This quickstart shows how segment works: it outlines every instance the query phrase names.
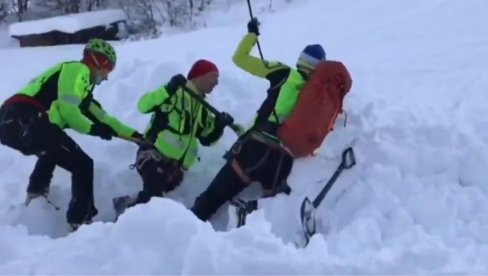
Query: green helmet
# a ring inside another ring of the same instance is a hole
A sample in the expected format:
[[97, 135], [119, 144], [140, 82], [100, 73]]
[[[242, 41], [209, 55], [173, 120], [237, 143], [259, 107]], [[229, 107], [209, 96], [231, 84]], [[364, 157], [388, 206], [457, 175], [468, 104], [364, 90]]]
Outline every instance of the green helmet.
[[100, 53], [104, 55], [114, 64], [116, 63], [116, 54], [114, 48], [109, 43], [102, 39], [97, 38], [93, 38], [89, 40], [85, 46], [85, 50]]

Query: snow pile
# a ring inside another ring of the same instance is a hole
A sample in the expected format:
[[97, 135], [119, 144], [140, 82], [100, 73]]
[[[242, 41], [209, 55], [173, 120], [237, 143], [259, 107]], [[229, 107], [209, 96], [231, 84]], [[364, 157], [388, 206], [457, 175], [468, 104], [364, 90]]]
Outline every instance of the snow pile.
[[[1, 179], [0, 194], [0, 273], [138, 273], [306, 274], [375, 273], [387, 274], [408, 273], [488, 273], [488, 218], [486, 168], [488, 164], [488, 121], [485, 117], [488, 55], [488, 36], [485, 35], [487, 1], [481, 0], [463, 2], [439, 0], [426, 1], [380, 0], [364, 3], [350, 0], [308, 1], [297, 8], [261, 18], [262, 24], [260, 41], [265, 57], [293, 64], [306, 43], [322, 43], [329, 58], [344, 61], [354, 80], [353, 88], [346, 98], [347, 127], [343, 127], [345, 117], [341, 117], [317, 157], [297, 161], [289, 180], [293, 190], [290, 196], [281, 195], [261, 201], [262, 209], [248, 217], [247, 226], [229, 232], [215, 231], [223, 228], [227, 220], [224, 207], [209, 224], [196, 220], [188, 210], [195, 198], [208, 184], [223, 163], [222, 156], [236, 138], [229, 129], [216, 147], [201, 149], [201, 161], [188, 173], [182, 186], [169, 197], [183, 204], [167, 199], [156, 199], [147, 204], [129, 210], [113, 225], [112, 197], [140, 190], [141, 182], [136, 172], [127, 167], [134, 161], [136, 146], [123, 141], [105, 141], [69, 132], [80, 145], [95, 161], [95, 201], [100, 212], [94, 223], [68, 235], [64, 223], [64, 213], [70, 194], [70, 175], [58, 168], [52, 183], [51, 199], [63, 208], [58, 212], [41, 200], [33, 202], [28, 208], [22, 206], [29, 174], [35, 161], [4, 147], [0, 148]], [[119, 62], [110, 79], [95, 90], [95, 96], [109, 112], [142, 131], [150, 117], [136, 112], [136, 101], [143, 93], [160, 85], [175, 73], [185, 73], [197, 58], [211, 58], [220, 68], [220, 81], [208, 100], [219, 109], [233, 114], [239, 123], [249, 123], [265, 95], [268, 83], [242, 72], [231, 63], [231, 55], [245, 31], [247, 9], [239, 9], [235, 16], [244, 20], [237, 25], [228, 25], [150, 41], [116, 44]], [[63, 60], [80, 59], [82, 46], [69, 45], [50, 49], [8, 49], [0, 51], [0, 58], [7, 69], [0, 77], [3, 100], [47, 66]], [[319, 232], [305, 249], [296, 249], [293, 242], [299, 229], [299, 206], [305, 195], [314, 198], [339, 164], [342, 150], [351, 144], [354, 148], [358, 165], [343, 173], [318, 210]], [[260, 192], [253, 186], [245, 195], [252, 197]], [[291, 34], [283, 37], [283, 29]]]
[[[323, 262], [324, 255], [317, 255], [307, 262], [303, 260], [310, 249], [299, 251], [292, 245], [285, 246], [270, 231], [269, 223], [261, 216], [249, 221], [251, 227], [242, 228], [228, 233], [215, 232], [211, 226], [194, 219], [193, 214], [181, 205], [169, 199], [155, 199], [145, 206], [138, 206], [127, 211], [116, 223], [94, 223], [88, 227], [84, 226], [77, 231], [62, 239], [52, 239], [40, 236], [28, 236], [29, 243], [17, 244], [15, 240], [24, 239], [26, 232], [25, 227], [0, 226], [2, 233], [8, 234], [8, 239], [4, 234], [0, 239], [0, 244], [9, 251], [2, 251], [2, 262], [7, 263], [0, 268], [0, 273], [23, 273], [49, 274], [62, 272], [68, 274], [131, 273], [142, 274], [174, 274], [187, 273], [210, 274], [218, 273], [231, 274], [244, 272], [251, 273], [300, 273], [306, 269], [318, 273], [331, 270], [327, 266], [333, 263], [333, 259]], [[51, 248], [51, 250], [39, 251], [40, 248]]]
[[88, 12], [52, 17], [44, 19], [14, 23], [9, 26], [9, 32], [10, 36], [17, 36], [47, 33], [53, 31], [58, 31], [68, 33], [74, 33], [81, 30], [97, 26], [104, 26], [113, 23], [126, 20], [127, 19], [125, 14], [122, 10], [116, 9], [111, 9], [107, 10], [104, 10]]

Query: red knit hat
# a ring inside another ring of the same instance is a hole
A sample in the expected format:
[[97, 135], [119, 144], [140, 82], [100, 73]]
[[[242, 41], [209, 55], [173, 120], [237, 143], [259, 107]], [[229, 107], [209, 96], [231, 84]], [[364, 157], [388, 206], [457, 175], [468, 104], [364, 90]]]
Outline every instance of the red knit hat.
[[187, 79], [193, 79], [201, 76], [211, 72], [219, 72], [217, 66], [213, 63], [209, 61], [204, 59], [201, 59], [194, 63], [192, 67], [188, 73]]

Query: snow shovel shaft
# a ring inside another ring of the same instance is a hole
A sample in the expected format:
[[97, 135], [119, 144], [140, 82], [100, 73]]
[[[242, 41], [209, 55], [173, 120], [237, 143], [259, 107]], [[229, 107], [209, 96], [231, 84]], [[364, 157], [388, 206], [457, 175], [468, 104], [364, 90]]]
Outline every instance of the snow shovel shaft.
[[[200, 103], [211, 112], [216, 116], [221, 113], [215, 108], [206, 101], [197, 95], [192, 91], [186, 87], [184, 85], [184, 90], [191, 96]], [[238, 135], [238, 136], [242, 134], [242, 128], [238, 125], [234, 123], [228, 126]]]
[[[342, 154], [342, 160], [339, 166], [334, 173], [330, 179], [321, 191], [314, 200], [313, 203], [314, 208], [317, 208], [321, 203], [333, 185], [344, 169], [348, 169], [354, 166], [356, 162], [355, 161], [355, 157], [353, 151], [351, 147], [348, 147]], [[350, 157], [350, 162], [348, 162], [348, 154]]]

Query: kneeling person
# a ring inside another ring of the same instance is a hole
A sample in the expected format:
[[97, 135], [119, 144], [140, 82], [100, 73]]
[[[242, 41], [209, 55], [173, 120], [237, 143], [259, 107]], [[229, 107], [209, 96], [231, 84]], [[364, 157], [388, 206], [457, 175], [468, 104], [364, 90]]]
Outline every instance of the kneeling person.
[[[149, 144], [141, 146], [137, 153], [135, 166], [143, 181], [143, 189], [136, 194], [115, 198], [113, 204], [118, 216], [127, 208], [142, 203], [146, 203], [153, 197], [160, 197], [178, 187], [183, 180], [184, 174], [196, 161], [198, 150], [198, 142], [204, 146], [211, 146], [219, 140], [223, 133], [225, 126], [233, 123], [233, 118], [228, 114], [223, 112], [215, 116], [201, 104], [207, 94], [211, 93], [218, 82], [219, 73], [217, 67], [212, 62], [205, 60], [198, 60], [192, 67], [187, 76], [188, 80], [182, 74], [174, 75], [168, 83], [143, 95], [138, 102], [139, 111], [144, 114], [151, 113], [152, 117], [144, 135]], [[190, 93], [201, 98], [197, 101]]]

